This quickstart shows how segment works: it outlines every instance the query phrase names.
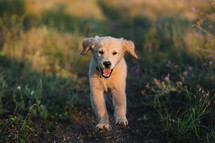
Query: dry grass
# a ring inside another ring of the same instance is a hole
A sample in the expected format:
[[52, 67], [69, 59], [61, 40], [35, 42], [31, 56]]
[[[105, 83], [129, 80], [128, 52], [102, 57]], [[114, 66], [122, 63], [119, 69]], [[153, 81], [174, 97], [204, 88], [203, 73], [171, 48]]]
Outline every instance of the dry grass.
[[191, 10], [194, 7], [198, 9], [200, 8], [201, 9], [209, 6], [208, 5], [204, 0], [188, 0], [190, 1], [184, 0], [179, 0], [181, 1], [175, 0], [149, 0], [151, 1], [145, 0], [120, 0], [114, 1], [116, 0], [111, 0], [107, 1], [103, 0], [103, 1], [107, 6], [112, 7], [123, 7], [127, 10], [126, 11], [131, 17], [136, 16], [144, 16], [151, 19], [151, 20], [155, 20], [160, 17], [167, 16], [181, 16], [190, 20], [192, 20], [196, 18], [196, 17]]
[[24, 62], [30, 65], [30, 66], [34, 71], [48, 73], [52, 72], [60, 75], [64, 77], [73, 77], [80, 71], [74, 70], [76, 69], [70, 66], [76, 66], [78, 62], [85, 64], [89, 62], [89, 57], [82, 57], [78, 56], [82, 48], [81, 46], [81, 42], [83, 38], [74, 34], [61, 34], [53, 29], [48, 29], [46, 26], [34, 27], [26, 32], [20, 31], [19, 35], [15, 36], [14, 33], [8, 33], [5, 43], [3, 47], [2, 52], [12, 59], [16, 59], [17, 61]]
[[85, 18], [91, 18], [100, 19], [104, 18], [101, 9], [98, 7], [97, 2], [96, 0], [56, 0], [38, 0], [34, 1], [30, 0], [25, 0], [27, 12], [32, 13], [39, 15], [43, 13], [45, 11], [54, 11], [58, 9], [59, 7], [63, 7], [65, 13], [69, 14], [73, 16]]

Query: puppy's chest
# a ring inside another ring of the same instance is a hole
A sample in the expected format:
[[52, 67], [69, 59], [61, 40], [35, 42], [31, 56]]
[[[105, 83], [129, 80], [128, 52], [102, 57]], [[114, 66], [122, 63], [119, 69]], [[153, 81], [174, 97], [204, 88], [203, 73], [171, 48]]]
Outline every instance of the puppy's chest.
[[106, 93], [107, 91], [108, 93], [108, 90], [113, 88], [114, 84], [114, 82], [108, 79], [101, 78], [101, 85]]

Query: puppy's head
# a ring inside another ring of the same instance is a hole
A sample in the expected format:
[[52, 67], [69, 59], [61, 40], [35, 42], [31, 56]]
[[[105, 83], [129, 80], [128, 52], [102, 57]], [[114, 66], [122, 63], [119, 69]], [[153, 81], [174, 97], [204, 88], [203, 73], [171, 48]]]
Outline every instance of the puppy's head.
[[87, 38], [82, 41], [83, 49], [84, 50], [80, 53], [83, 55], [84, 55], [90, 50], [91, 50], [94, 60], [97, 62], [98, 66], [98, 67], [101, 72], [102, 77], [107, 78], [108, 78], [112, 75], [111, 74], [115, 67], [119, 62], [124, 55], [125, 51], [127, 51], [133, 56], [137, 59], [137, 55], [135, 54], [134, 47], [134, 43], [131, 41], [125, 40], [121, 38], [122, 39], [119, 39], [111, 37], [99, 37], [98, 36], [91, 38]]

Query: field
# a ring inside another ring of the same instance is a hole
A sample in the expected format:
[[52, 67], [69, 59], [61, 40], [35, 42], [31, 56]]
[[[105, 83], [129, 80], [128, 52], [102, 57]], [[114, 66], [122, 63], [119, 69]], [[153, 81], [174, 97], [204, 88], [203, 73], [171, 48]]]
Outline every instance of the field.
[[[107, 0], [30, 0], [0, 0], [0, 142], [138, 142], [154, 143], [167, 142], [215, 142], [215, 10], [215, 0], [209, 0]], [[107, 106], [112, 127], [111, 132], [99, 133], [94, 130], [97, 120], [91, 107], [89, 95], [88, 71], [91, 52], [84, 56], [79, 55], [82, 49], [81, 41], [87, 37], [94, 37], [95, 35], [104, 36], [110, 35], [114, 37], [123, 38], [134, 41], [138, 61], [128, 54], [124, 55], [128, 65], [127, 90], [127, 116], [129, 124], [125, 129], [114, 125], [113, 109], [111, 95], [107, 94]]]

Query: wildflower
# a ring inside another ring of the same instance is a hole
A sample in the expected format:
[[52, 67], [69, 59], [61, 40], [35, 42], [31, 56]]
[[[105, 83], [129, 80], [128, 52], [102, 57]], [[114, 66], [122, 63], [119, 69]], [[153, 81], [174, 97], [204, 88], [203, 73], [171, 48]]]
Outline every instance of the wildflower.
[[143, 95], [147, 92], [144, 90], [142, 90], [141, 93]]
[[137, 73], [139, 73], [139, 69], [138, 68], [134, 71]]
[[177, 83], [178, 86], [182, 86], [182, 82], [180, 81], [178, 82]]
[[140, 72], [140, 69], [138, 65], [135, 69], [135, 72], [138, 73]]
[[163, 56], [163, 52], [159, 52], [159, 56], [163, 57], [161, 56]]
[[36, 92], [33, 91], [31, 91], [31, 95], [32, 95]]
[[187, 71], [184, 71], [183, 74], [184, 75], [186, 76], [188, 73]]
[[212, 56], [210, 55], [207, 57], [210, 59], [212, 59]]
[[212, 61], [210, 59], [209, 64], [210, 65], [212, 65]]
[[195, 34], [197, 37], [204, 38], [204, 37], [201, 33], [197, 32]]
[[170, 67], [171, 66], [168, 62], [166, 65], [166, 67]]
[[201, 64], [201, 68], [205, 68], [205, 64], [203, 64], [205, 63]]
[[151, 46], [148, 51], [150, 52], [148, 53], [152, 53], [153, 52], [153, 48]]
[[177, 69], [178, 67], [178, 65], [174, 65], [174, 68]]
[[214, 50], [211, 52], [215, 54], [215, 50]]
[[170, 94], [170, 91], [167, 91], [166, 94]]
[[155, 84], [158, 85], [160, 84], [160, 81], [155, 78], [153, 79]]
[[139, 66], [134, 66], [132, 69], [133, 72], [138, 73], [140, 72], [140, 70]]
[[167, 81], [169, 81], [169, 76], [168, 75], [163, 78]]
[[206, 39], [209, 40], [213, 37], [209, 36], [211, 35], [207, 35]]
[[190, 10], [192, 10], [192, 12], [196, 12], [196, 9], [194, 7]]
[[151, 48], [152, 48], [153, 45], [151, 43], [148, 45], [150, 49]]
[[150, 88], [149, 83], [147, 83], [146, 86], [146, 88]]
[[18, 90], [20, 91], [21, 90], [21, 86], [18, 86], [17, 89]]
[[203, 89], [199, 88], [199, 92]]
[[192, 66], [189, 66], [188, 69], [189, 70], [191, 71], [193, 68]]
[[150, 42], [148, 45], [148, 52], [151, 53], [153, 52], [153, 46]]
[[156, 90], [152, 87], [151, 90], [154, 91]]

